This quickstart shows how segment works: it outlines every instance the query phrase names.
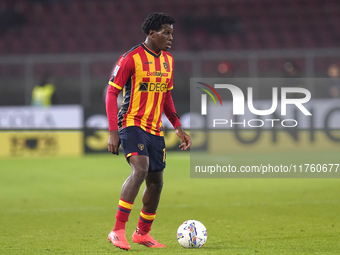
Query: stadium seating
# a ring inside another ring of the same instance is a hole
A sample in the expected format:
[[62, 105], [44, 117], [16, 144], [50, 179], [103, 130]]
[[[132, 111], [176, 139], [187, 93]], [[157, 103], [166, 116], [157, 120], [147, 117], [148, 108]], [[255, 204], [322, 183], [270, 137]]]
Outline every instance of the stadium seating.
[[[141, 41], [144, 37], [139, 28], [147, 14], [151, 12], [164, 11], [172, 14], [178, 22], [175, 27], [175, 38], [173, 49], [177, 51], [198, 50], [246, 50], [301, 48], [339, 47], [340, 35], [340, 2], [336, 0], [279, 0], [275, 1], [267, 0], [201, 0], [198, 5], [194, 0], [183, 1], [149, 0], [140, 1], [136, 0], [113, 1], [109, 0], [62, 0], [48, 4], [49, 1], [2, 0], [0, 6], [3, 11], [14, 3], [28, 19], [28, 24], [24, 27], [10, 30], [0, 35], [0, 55], [35, 54], [90, 53], [115, 52], [124, 52]], [[208, 28], [205, 24], [208, 18], [216, 16], [233, 19], [234, 23], [220, 33]], [[259, 64], [260, 70], [269, 70], [276, 67], [282, 71], [282, 61], [262, 60]], [[93, 65], [93, 75], [107, 75], [107, 70], [101, 71], [100, 65]], [[318, 58], [315, 63], [315, 67], [324, 69], [328, 62]], [[10, 68], [0, 70], [1, 75], [13, 74]], [[232, 63], [241, 68], [247, 69], [247, 64]], [[209, 72], [207, 65], [203, 65], [203, 71]], [[190, 20], [194, 20], [194, 24], [189, 24]], [[58, 72], [64, 73], [59, 67]]]
[[[189, 15], [201, 15], [203, 20], [205, 16], [215, 12], [219, 15], [231, 16], [237, 19], [241, 25], [240, 30], [227, 36], [223, 34], [217, 35], [212, 35], [207, 31], [199, 31], [192, 34], [184, 29], [176, 29], [176, 39], [174, 47], [177, 50], [188, 50], [194, 45], [196, 50], [223, 49], [235, 50], [244, 49], [261, 49], [337, 47], [339, 42], [340, 16], [340, 2], [333, 0], [300, 0], [274, 1], [262, 0], [252, 1], [248, 0], [234, 1], [200, 1], [199, 5], [194, 1], [140, 1], [135, 0], [123, 1], [92, 1], [74, 0], [62, 1], [51, 4], [17, 0], [16, 2], [21, 8], [29, 21], [29, 25], [14, 31], [9, 31], [1, 36], [0, 54], [62, 53], [125, 51], [130, 46], [140, 42], [141, 38], [139, 27], [145, 16], [152, 11], [166, 11], [173, 14], [179, 22], [178, 26], [182, 26], [181, 22]], [[2, 5], [7, 8], [11, 1], [5, 0]]]

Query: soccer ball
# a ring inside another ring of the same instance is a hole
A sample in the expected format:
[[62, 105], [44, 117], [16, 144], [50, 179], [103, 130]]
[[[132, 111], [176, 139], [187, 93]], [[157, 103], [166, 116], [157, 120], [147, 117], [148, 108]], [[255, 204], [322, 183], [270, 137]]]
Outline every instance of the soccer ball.
[[201, 248], [205, 243], [207, 239], [207, 231], [204, 225], [200, 222], [196, 220], [190, 220], [183, 222], [179, 227], [177, 231], [177, 239], [180, 245], [185, 248]]

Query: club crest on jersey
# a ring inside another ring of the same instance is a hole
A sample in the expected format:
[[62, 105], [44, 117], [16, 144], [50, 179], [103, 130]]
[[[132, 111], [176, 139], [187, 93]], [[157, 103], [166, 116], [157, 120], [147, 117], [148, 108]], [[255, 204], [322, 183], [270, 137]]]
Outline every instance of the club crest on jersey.
[[168, 71], [168, 63], [164, 62], [163, 61], [163, 65], [166, 71]]
[[138, 148], [142, 151], [144, 148], [144, 144], [139, 143], [138, 146]]

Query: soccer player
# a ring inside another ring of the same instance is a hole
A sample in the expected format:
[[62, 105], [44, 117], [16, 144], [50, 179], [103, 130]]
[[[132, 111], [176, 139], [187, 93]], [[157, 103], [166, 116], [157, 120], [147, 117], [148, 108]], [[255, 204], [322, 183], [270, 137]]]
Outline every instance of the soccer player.
[[[132, 236], [132, 241], [152, 248], [167, 247], [152, 238], [149, 234], [153, 222], [155, 218], [163, 184], [163, 171], [165, 167], [165, 147], [161, 117], [163, 111], [172, 124], [181, 142], [181, 150], [187, 150], [191, 144], [190, 138], [183, 130], [174, 106], [171, 91], [173, 87], [173, 73], [174, 63], [172, 55], [167, 52], [172, 46], [174, 18], [164, 13], [152, 13], [145, 20], [141, 28], [146, 35], [146, 40], [122, 55], [114, 69], [109, 83], [106, 101], [106, 108], [109, 125], [108, 151], [117, 155], [120, 142], [126, 158], [131, 168], [131, 173], [122, 186], [115, 224], [113, 230], [109, 233], [108, 238], [116, 247], [126, 250], [131, 249], [125, 235], [125, 226], [141, 185], [145, 180], [146, 184], [142, 199], [143, 204], [136, 230]], [[117, 95], [123, 90], [123, 100], [117, 117]]]

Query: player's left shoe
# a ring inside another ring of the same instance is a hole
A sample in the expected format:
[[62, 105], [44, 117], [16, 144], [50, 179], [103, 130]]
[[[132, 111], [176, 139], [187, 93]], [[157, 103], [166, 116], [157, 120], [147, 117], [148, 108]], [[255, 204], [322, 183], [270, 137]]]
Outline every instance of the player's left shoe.
[[149, 235], [149, 233], [142, 235], [138, 234], [137, 231], [135, 231], [132, 236], [132, 240], [135, 244], [136, 243], [152, 248], [164, 248], [167, 247], [163, 244], [159, 243]]

